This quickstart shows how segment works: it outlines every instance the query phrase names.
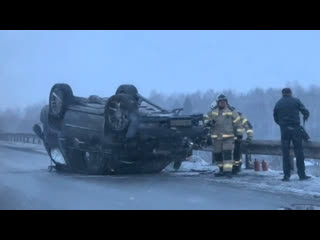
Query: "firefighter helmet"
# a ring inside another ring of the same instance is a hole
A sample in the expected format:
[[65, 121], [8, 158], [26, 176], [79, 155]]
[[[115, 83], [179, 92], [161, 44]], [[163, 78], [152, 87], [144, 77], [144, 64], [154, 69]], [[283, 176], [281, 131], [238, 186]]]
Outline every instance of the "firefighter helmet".
[[228, 100], [226, 96], [222, 94], [220, 94], [216, 99], [217, 104], [219, 101], [226, 100], [224, 101], [228, 102]]
[[224, 101], [228, 102], [228, 100], [225, 95], [222, 94], [218, 95], [218, 96], [215, 101], [212, 102], [210, 106], [212, 110], [213, 109], [216, 107], [219, 102], [219, 101], [226, 100]]

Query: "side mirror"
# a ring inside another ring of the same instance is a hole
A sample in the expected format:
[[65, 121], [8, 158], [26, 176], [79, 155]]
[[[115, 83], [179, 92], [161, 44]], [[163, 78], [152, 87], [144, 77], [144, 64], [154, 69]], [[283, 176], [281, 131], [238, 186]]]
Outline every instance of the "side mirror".
[[40, 128], [39, 124], [36, 124], [33, 126], [33, 130], [38, 137], [42, 139], [43, 139], [43, 133], [41, 127]]

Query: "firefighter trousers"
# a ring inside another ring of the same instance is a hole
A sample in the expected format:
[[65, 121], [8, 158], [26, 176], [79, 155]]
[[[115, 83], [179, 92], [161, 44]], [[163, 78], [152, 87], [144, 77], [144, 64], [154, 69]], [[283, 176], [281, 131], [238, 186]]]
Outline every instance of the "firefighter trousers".
[[214, 157], [219, 167], [221, 172], [232, 172], [233, 165], [234, 163], [233, 159], [234, 143], [234, 137], [227, 137], [229, 138], [217, 139], [213, 139], [213, 147]]

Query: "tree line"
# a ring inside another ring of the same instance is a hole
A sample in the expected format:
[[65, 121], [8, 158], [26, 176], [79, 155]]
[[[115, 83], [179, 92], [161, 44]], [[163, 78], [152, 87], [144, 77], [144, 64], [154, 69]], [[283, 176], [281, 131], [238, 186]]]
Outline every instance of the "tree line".
[[[222, 93], [228, 97], [229, 104], [245, 115], [249, 119], [253, 126], [256, 139], [280, 139], [280, 131], [279, 126], [273, 121], [273, 110], [276, 103], [282, 96], [280, 91], [283, 89], [273, 88], [266, 89], [256, 88], [244, 93], [235, 93], [233, 90], [217, 91], [210, 89], [204, 92], [199, 91], [189, 94], [175, 94], [167, 95], [154, 91], [150, 95], [150, 100], [151, 100], [167, 109], [184, 108], [183, 114], [188, 114], [207, 113], [210, 109], [210, 105], [214, 102], [218, 95]], [[320, 100], [320, 86], [311, 86], [305, 89], [296, 83], [292, 83], [285, 86], [292, 88], [294, 96], [299, 98], [310, 112], [310, 118], [306, 123], [305, 127], [310, 136], [313, 141], [320, 141], [319, 121], [320, 117], [320, 108], [317, 104]]]
[[[274, 123], [273, 116], [273, 109], [275, 104], [281, 97], [281, 89], [273, 88], [266, 89], [260, 88], [256, 88], [244, 93], [236, 93], [232, 90], [216, 91], [213, 88], [206, 91], [199, 91], [189, 94], [175, 94], [167, 95], [153, 90], [148, 98], [155, 103], [167, 109], [184, 108], [183, 114], [189, 114], [206, 113], [210, 110], [210, 106], [215, 100], [218, 95], [222, 93], [228, 97], [230, 105], [234, 107], [248, 117], [254, 128], [256, 139], [280, 139], [280, 134], [279, 127]], [[41, 109], [46, 103], [45, 101], [29, 106], [24, 109], [0, 109], [0, 131], [7, 132], [23, 132], [28, 133], [32, 132], [32, 125], [40, 121], [39, 117]], [[317, 104], [320, 100], [320, 86], [311, 86], [307, 88], [303, 88], [296, 83], [287, 86], [292, 88], [294, 96], [299, 97], [306, 107], [310, 112], [310, 118], [305, 127], [313, 141], [320, 141], [319, 123], [320, 115], [320, 108]]]

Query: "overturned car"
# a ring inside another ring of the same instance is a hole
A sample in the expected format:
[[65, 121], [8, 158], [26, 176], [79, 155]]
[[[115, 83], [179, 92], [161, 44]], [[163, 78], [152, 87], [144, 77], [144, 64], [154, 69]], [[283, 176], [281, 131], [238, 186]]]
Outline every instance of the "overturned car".
[[192, 154], [192, 150], [200, 147], [206, 141], [207, 131], [203, 126], [202, 114], [186, 115], [180, 115], [182, 108], [169, 111], [162, 108], [140, 95], [134, 85], [121, 85], [113, 96], [109, 98], [101, 98], [95, 95], [85, 98], [75, 96], [70, 86], [66, 84], [56, 84], [52, 87], [49, 97], [49, 104], [43, 107], [40, 116], [41, 125], [36, 124], [32, 130], [42, 139], [46, 149], [55, 169], [87, 174], [107, 174], [152, 173], [160, 172], [173, 161], [175, 168], [179, 168], [181, 162]]

